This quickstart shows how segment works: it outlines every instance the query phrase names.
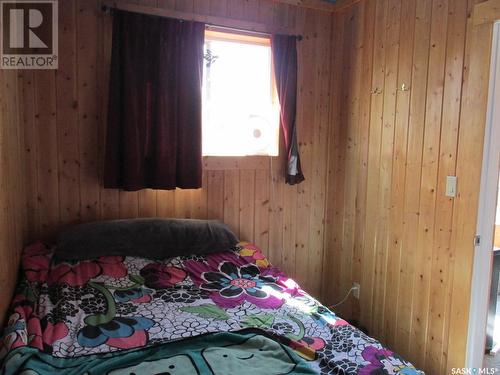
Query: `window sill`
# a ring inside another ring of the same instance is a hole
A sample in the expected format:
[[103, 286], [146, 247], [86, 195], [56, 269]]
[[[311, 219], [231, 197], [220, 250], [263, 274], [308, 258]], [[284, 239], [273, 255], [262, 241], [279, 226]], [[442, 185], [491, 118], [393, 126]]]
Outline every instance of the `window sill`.
[[203, 166], [205, 170], [269, 170], [271, 165], [271, 158], [273, 163], [278, 163], [278, 156], [214, 156], [203, 156]]

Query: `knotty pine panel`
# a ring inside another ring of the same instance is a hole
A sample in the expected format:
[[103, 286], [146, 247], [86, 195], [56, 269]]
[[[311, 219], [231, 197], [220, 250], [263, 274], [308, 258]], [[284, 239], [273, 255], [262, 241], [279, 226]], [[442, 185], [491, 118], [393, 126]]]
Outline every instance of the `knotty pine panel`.
[[[334, 15], [332, 42], [331, 127], [329, 142], [326, 225], [323, 277], [323, 297], [328, 304], [340, 300], [355, 281], [361, 284], [360, 301], [351, 298], [337, 309], [340, 314], [359, 321], [371, 334], [430, 374], [449, 374], [451, 367], [464, 367], [473, 253], [472, 240], [476, 225], [477, 195], [481, 165], [487, 86], [490, 30], [473, 26], [472, 17], [475, 0], [363, 0]], [[446, 175], [456, 175], [461, 182], [457, 198], [445, 197]]]
[[19, 114], [18, 107], [23, 105], [23, 96], [20, 92], [17, 71], [0, 70], [0, 320], [2, 324], [12, 296], [17, 278], [20, 257], [27, 231], [25, 191], [23, 150], [24, 144], [23, 134], [20, 130], [23, 121]]

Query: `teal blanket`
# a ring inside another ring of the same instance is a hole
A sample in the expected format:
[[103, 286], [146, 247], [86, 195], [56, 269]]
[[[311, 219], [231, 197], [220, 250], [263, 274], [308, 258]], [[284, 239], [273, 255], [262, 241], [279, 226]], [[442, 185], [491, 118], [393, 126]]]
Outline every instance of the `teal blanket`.
[[257, 333], [216, 333], [181, 341], [135, 350], [119, 353], [111, 353], [73, 358], [57, 358], [33, 348], [24, 348], [12, 351], [6, 359], [7, 374], [21, 373], [27, 375], [59, 374], [63, 375], [76, 374], [114, 374], [144, 374], [171, 375], [212, 374], [216, 375], [229, 374], [247, 375], [264, 374], [316, 374], [293, 350]]

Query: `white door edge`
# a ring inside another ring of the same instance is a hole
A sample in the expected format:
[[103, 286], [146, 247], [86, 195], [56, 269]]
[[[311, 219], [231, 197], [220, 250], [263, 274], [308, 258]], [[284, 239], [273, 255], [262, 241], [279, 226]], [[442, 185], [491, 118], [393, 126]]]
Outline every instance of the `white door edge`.
[[493, 242], [499, 169], [500, 127], [500, 22], [495, 22], [493, 30], [493, 34], [487, 116], [485, 132], [478, 215], [477, 229], [476, 233], [481, 236], [481, 244], [475, 248], [472, 280], [466, 360], [466, 367], [473, 368], [482, 368], [485, 349], [486, 331], [486, 325], [490, 292]]

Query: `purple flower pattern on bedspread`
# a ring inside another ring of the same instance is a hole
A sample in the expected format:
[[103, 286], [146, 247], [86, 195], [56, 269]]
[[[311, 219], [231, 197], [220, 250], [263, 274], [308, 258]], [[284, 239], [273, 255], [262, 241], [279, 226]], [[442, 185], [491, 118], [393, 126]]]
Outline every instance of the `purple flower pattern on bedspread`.
[[27, 248], [23, 255], [22, 270], [23, 274], [11, 306], [9, 323], [5, 329], [0, 349], [0, 356], [23, 347], [33, 347], [61, 358], [113, 352], [159, 344], [213, 332], [237, 331], [249, 328], [260, 329], [291, 348], [302, 357], [320, 374], [360, 374], [364, 375], [393, 374], [417, 375], [422, 374], [409, 363], [371, 338], [341, 319], [300, 288], [296, 283], [271, 264], [256, 245], [241, 243], [233, 250], [207, 255], [177, 257], [160, 261], [136, 257], [107, 257], [77, 262], [66, 262], [54, 259], [52, 250], [39, 243]]
[[194, 283], [201, 289], [210, 293], [210, 298], [219, 306], [225, 308], [235, 307], [247, 301], [263, 309], [275, 309], [280, 307], [285, 301], [284, 297], [299, 294], [296, 283], [287, 278], [275, 268], [260, 268], [255, 264], [248, 264], [246, 260], [234, 253], [228, 252], [208, 257], [204, 262], [188, 261], [184, 263]]

